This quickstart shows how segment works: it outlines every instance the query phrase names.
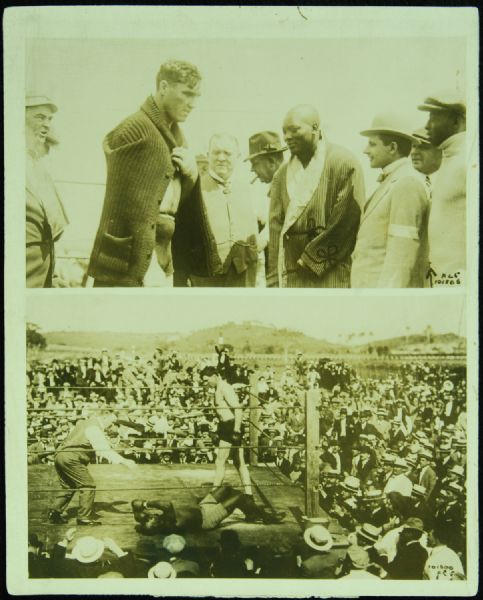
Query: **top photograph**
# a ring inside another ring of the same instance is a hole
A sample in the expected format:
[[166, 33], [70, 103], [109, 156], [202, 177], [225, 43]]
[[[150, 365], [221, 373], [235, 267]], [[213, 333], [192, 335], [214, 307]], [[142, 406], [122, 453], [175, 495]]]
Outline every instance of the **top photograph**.
[[105, 287], [318, 288], [424, 288], [464, 286], [467, 266], [466, 221], [468, 154], [466, 138], [467, 87], [465, 38], [405, 38], [401, 39], [200, 40], [86, 39], [29, 39], [26, 50], [25, 117], [26, 155], [26, 287], [33, 288]]

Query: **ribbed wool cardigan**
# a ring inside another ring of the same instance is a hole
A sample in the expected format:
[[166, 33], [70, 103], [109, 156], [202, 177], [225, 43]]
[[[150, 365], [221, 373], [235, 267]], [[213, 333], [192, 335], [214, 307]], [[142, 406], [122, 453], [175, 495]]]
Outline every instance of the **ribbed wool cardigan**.
[[[96, 283], [112, 286], [141, 286], [150, 263], [155, 244], [156, 226], [160, 203], [176, 170], [171, 160], [171, 150], [177, 146], [184, 146], [185, 142], [181, 131], [176, 124], [169, 130], [166, 120], [151, 96], [146, 101], [139, 111], [128, 117], [106, 136], [103, 145], [107, 163], [107, 178], [105, 198], [99, 226], [91, 255], [88, 274], [96, 279]], [[172, 246], [175, 285], [183, 286], [187, 284], [187, 273], [210, 276], [221, 267], [213, 263], [215, 242], [208, 223], [202, 200], [199, 178], [194, 186], [182, 176], [182, 194], [177, 214]]]

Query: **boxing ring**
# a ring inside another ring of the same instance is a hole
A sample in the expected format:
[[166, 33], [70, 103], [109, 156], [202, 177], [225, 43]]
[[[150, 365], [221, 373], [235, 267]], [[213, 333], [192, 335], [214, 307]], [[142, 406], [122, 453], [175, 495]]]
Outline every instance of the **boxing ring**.
[[[327, 519], [329, 531], [336, 537], [344, 534], [337, 521], [328, 517], [319, 506], [319, 421], [318, 408], [321, 393], [317, 389], [304, 391], [305, 409], [305, 444], [298, 446], [277, 445], [277, 449], [298, 449], [305, 453], [305, 480], [303, 484], [294, 483], [273, 464], [266, 464], [259, 458], [260, 436], [270, 437], [260, 427], [261, 406], [259, 397], [250, 391], [254, 389], [254, 378], [248, 387], [249, 399], [248, 406], [244, 408], [244, 422], [249, 425], [249, 444], [239, 446], [248, 450], [248, 462], [255, 502], [267, 509], [286, 512], [283, 522], [270, 525], [246, 522], [243, 514], [236, 511], [221, 523], [215, 530], [187, 533], [185, 537], [191, 546], [207, 548], [216, 546], [223, 529], [235, 529], [243, 546], [292, 546], [298, 542], [306, 525], [314, 520]], [[103, 524], [79, 527], [83, 534], [114, 538], [123, 549], [134, 549], [141, 536], [134, 529], [135, 522], [131, 509], [131, 501], [136, 498], [151, 500], [172, 501], [181, 505], [198, 503], [212, 487], [215, 465], [211, 464], [139, 464], [133, 469], [111, 464], [92, 464], [88, 466], [96, 483], [94, 514]], [[54, 497], [61, 489], [53, 464], [30, 464], [28, 468], [28, 527], [50, 545], [58, 542], [67, 528], [76, 526], [77, 496], [73, 498], [66, 515], [70, 523], [60, 526], [49, 522], [47, 514]], [[239, 490], [243, 488], [235, 467], [227, 463], [224, 482]], [[127, 418], [131, 409], [110, 404], [109, 410]], [[33, 413], [46, 412], [58, 414], [72, 409], [31, 408]], [[214, 408], [207, 408], [206, 413], [214, 413]], [[114, 450], [119, 451], [127, 449], [113, 446]], [[143, 448], [136, 448], [136, 452], [142, 452]], [[154, 411], [152, 407], [144, 409]]]

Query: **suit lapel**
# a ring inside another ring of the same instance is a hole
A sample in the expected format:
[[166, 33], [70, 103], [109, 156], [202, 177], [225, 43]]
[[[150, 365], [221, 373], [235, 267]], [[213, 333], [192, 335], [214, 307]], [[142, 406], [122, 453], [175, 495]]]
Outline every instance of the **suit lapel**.
[[364, 211], [361, 222], [365, 220], [375, 209], [387, 195], [389, 191], [392, 186], [393, 181], [392, 180], [388, 182], [383, 182], [375, 191], [368, 201], [365, 206]]

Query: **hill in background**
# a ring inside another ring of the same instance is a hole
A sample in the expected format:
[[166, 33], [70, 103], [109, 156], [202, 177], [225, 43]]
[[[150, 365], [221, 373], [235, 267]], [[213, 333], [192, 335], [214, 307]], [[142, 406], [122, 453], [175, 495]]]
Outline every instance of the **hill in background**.
[[356, 344], [354, 339], [350, 345], [345, 343], [336, 344], [309, 336], [294, 330], [282, 329], [256, 322], [234, 323], [230, 322], [221, 326], [203, 329], [184, 335], [172, 333], [79, 332], [71, 331], [44, 332], [49, 348], [60, 347], [90, 350], [99, 350], [104, 347], [111, 351], [135, 350], [141, 354], [151, 353], [157, 346], [164, 350], [175, 349], [184, 353], [211, 353], [221, 334], [225, 344], [230, 344], [236, 353], [273, 354], [293, 353], [299, 350], [308, 354], [336, 354], [350, 352], [366, 352], [369, 346], [387, 346], [390, 351], [421, 351], [425, 348], [431, 351], [451, 352], [456, 351], [463, 352], [466, 348], [466, 340], [454, 334], [432, 334], [430, 338], [423, 334], [415, 334], [382, 340], [365, 339], [365, 343]]

